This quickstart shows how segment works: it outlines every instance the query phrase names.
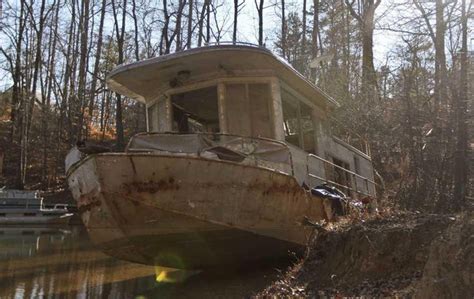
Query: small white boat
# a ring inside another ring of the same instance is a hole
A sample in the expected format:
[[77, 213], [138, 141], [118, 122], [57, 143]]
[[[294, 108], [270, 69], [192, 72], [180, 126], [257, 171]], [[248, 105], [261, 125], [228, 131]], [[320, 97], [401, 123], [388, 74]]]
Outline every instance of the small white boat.
[[372, 164], [367, 154], [332, 136], [326, 123], [330, 112], [339, 104], [265, 48], [231, 45], [198, 48], [118, 67], [108, 77], [108, 88], [147, 104], [148, 132], [134, 136], [124, 152], [83, 155], [74, 148], [66, 158], [67, 180], [91, 239], [108, 254], [133, 262], [178, 268], [195, 269], [248, 262], [285, 255], [290, 251], [302, 251], [318, 220], [332, 219], [331, 202], [324, 198], [312, 196], [302, 186], [314, 186], [326, 182], [341, 188], [353, 197], [375, 195]]
[[46, 224], [67, 224], [73, 215], [73, 213], [68, 212], [68, 205], [64, 204], [57, 204], [47, 208], [43, 203], [43, 199], [39, 196], [37, 191], [11, 190], [6, 190], [0, 189], [0, 225], [9, 224], [21, 225]]

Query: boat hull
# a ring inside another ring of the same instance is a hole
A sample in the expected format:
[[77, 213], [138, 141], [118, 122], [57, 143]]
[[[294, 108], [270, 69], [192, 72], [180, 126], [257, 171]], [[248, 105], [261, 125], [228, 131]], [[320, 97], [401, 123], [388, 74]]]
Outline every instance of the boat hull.
[[102, 154], [90, 156], [75, 166], [68, 176], [68, 182], [84, 222], [93, 241], [102, 247], [106, 253], [127, 260], [141, 263], [188, 269], [198, 269], [232, 263], [239, 263], [277, 257], [303, 248], [313, 228], [301, 224], [305, 217], [315, 222], [324, 218], [324, 211], [321, 199], [308, 196], [292, 176], [259, 167], [230, 162], [172, 155], [140, 154]]
[[13, 225], [42, 224], [46, 225], [49, 224], [63, 224], [65, 225], [69, 223], [73, 215], [71, 214], [63, 214], [65, 215], [51, 216], [5, 216], [0, 218], [0, 225]]

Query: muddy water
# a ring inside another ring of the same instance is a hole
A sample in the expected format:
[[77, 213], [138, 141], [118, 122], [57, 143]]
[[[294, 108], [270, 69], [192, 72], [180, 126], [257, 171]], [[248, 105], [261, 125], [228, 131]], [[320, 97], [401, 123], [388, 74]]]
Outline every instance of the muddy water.
[[[238, 298], [247, 297], [263, 288], [278, 276], [279, 270], [287, 267], [289, 262], [285, 261], [278, 264], [253, 266], [238, 270], [222, 269], [210, 272], [192, 273], [171, 273], [167, 279], [175, 282], [158, 282], [160, 276], [159, 268], [121, 261], [105, 255], [92, 245], [83, 227], [29, 227], [0, 227], [0, 298], [191, 298]], [[180, 282], [176, 282], [176, 277], [188, 277]]]

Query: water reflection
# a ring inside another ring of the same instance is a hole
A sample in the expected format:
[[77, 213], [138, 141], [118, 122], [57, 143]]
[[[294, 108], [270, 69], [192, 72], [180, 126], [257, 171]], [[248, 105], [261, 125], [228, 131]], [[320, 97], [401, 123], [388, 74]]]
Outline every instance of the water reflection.
[[87, 234], [81, 227], [51, 228], [33, 227], [29, 228], [9, 227], [0, 227], [0, 298], [164, 298], [187, 297], [203, 298], [207, 297], [236, 298], [246, 297], [259, 290], [276, 277], [278, 273], [273, 267], [257, 270], [229, 270], [223, 269], [214, 272], [177, 274], [187, 278], [184, 282], [171, 284], [156, 281], [160, 274], [154, 267], [130, 263], [112, 258], [95, 249], [89, 240]]
[[142, 290], [146, 290], [155, 285], [154, 268], [150, 267], [118, 261], [111, 258], [94, 249], [83, 230], [78, 227], [71, 227], [66, 229], [56, 228], [19, 228], [9, 227], [0, 229], [0, 298], [36, 298], [40, 297], [55, 298], [83, 298], [87, 297], [94, 298], [114, 298], [123, 297], [130, 298]]

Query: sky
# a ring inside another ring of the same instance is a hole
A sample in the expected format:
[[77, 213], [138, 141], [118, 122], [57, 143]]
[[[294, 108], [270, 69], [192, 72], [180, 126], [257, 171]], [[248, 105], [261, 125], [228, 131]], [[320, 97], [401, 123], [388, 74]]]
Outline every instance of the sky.
[[[255, 5], [254, 0], [245, 0], [245, 5], [239, 17], [239, 40], [254, 43], [258, 40], [258, 17]], [[400, 40], [399, 34], [393, 32], [389, 32], [385, 30], [375, 30], [374, 35], [374, 62], [376, 67], [384, 64], [388, 54]], [[278, 31], [281, 26], [280, 21], [281, 23], [280, 7], [275, 7], [274, 2], [281, 2], [277, 0], [266, 0], [269, 4], [265, 5], [264, 16], [264, 29], [267, 45], [274, 43], [276, 37], [274, 32]], [[381, 4], [376, 11], [376, 23], [382, 23], [381, 17], [383, 16], [383, 23], [390, 22], [391, 19], [398, 15], [399, 12], [391, 12], [391, 4], [401, 0], [390, 0], [392, 1], [383, 0]], [[301, 17], [303, 0], [286, 0], [286, 12], [297, 11]], [[313, 1], [307, 0], [307, 10], [310, 10]], [[230, 20], [233, 18], [231, 14]]]

